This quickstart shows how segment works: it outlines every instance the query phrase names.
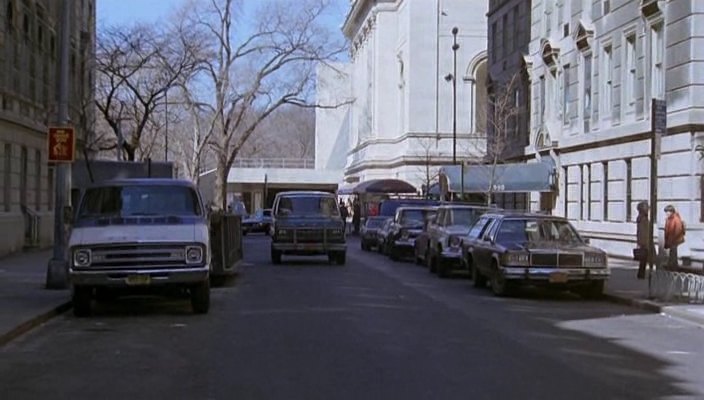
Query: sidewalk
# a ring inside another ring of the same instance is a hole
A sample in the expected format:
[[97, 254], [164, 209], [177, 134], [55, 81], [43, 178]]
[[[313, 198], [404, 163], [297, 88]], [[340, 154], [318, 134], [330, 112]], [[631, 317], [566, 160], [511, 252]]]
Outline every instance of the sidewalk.
[[21, 253], [0, 259], [0, 346], [25, 333], [35, 327], [70, 308], [70, 290], [44, 290], [48, 260], [53, 256], [51, 250]]
[[[43, 251], [23, 253], [0, 259], [0, 347], [37, 326], [70, 309], [70, 290], [48, 290], [44, 288], [47, 264], [52, 254], [49, 250]], [[704, 326], [704, 305], [672, 304], [648, 300], [648, 281], [636, 279], [637, 264], [632, 261], [611, 258], [609, 262], [612, 274], [606, 288], [606, 299], [615, 302], [688, 320]]]

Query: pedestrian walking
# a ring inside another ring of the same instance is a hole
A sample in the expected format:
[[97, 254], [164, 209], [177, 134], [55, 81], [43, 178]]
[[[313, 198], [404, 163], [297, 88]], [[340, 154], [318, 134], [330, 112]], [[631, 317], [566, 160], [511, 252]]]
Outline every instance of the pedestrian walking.
[[353, 224], [355, 236], [356, 235], [360, 234], [359, 233], [361, 218], [361, 209], [359, 200], [358, 198], [354, 200], [353, 205]]
[[339, 202], [339, 209], [341, 218], [343, 222], [343, 232], [347, 233], [347, 219], [349, 215], [349, 212], [342, 198]]
[[679, 267], [678, 258], [678, 246], [685, 242], [685, 225], [680, 215], [672, 205], [667, 205], [664, 210], [667, 216], [665, 227], [665, 249], [669, 250], [667, 268], [675, 269]]
[[[649, 206], [646, 201], [642, 201], [637, 204], [638, 215], [636, 220], [637, 226], [637, 247], [634, 253], [634, 257], [639, 263], [639, 268], [637, 274], [637, 279], [645, 279], [645, 267], [655, 254], [654, 246], [650, 246], [649, 227], [650, 229], [649, 212]], [[652, 251], [648, 252], [649, 246]]]

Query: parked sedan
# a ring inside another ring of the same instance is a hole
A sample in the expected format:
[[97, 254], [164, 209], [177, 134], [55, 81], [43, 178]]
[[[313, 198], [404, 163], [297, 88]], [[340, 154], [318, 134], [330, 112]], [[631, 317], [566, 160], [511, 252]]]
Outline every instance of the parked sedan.
[[418, 235], [415, 240], [414, 245], [414, 253], [416, 264], [421, 265], [425, 265], [429, 257], [429, 234], [428, 230], [430, 226], [436, 222], [437, 213], [428, 213], [424, 225], [423, 229]]
[[262, 232], [268, 235], [270, 230], [271, 222], [271, 209], [259, 209], [252, 215], [248, 216], [242, 220], [242, 231], [243, 235], [250, 233]]
[[466, 264], [471, 270], [475, 286], [482, 287], [489, 280], [494, 294], [501, 296], [510, 294], [512, 290], [522, 285], [568, 288], [585, 297], [593, 298], [598, 297], [603, 293], [604, 285], [610, 275], [605, 252], [588, 244], [578, 233], [566, 218], [538, 214], [524, 213], [507, 213], [505, 214], [486, 214], [479, 219], [463, 242], [463, 252], [466, 258]]
[[390, 233], [391, 226], [393, 222], [393, 218], [389, 218], [385, 220], [382, 226], [377, 233], [377, 239], [376, 243], [377, 251], [382, 254], [385, 254], [386, 246], [386, 242], [388, 237]]
[[439, 277], [447, 277], [453, 270], [458, 269], [462, 266], [461, 238], [469, 232], [471, 226], [487, 211], [497, 209], [478, 205], [454, 204], [446, 204], [438, 208], [437, 222], [428, 227], [428, 234], [429, 238], [427, 264], [431, 272], [437, 273]]
[[377, 246], [377, 237], [378, 233], [385, 223], [389, 218], [376, 216], [374, 217], [368, 217], [366, 220], [364, 225], [361, 229], [361, 239], [360, 241], [362, 250], [367, 251], [371, 250], [371, 248]]
[[414, 206], [410, 207], [404, 206], [398, 208], [391, 224], [389, 233], [385, 241], [386, 253], [392, 260], [397, 261], [405, 257], [409, 257], [414, 255], [415, 238], [422, 232], [427, 215], [435, 213], [436, 211], [435, 207], [422, 207]]

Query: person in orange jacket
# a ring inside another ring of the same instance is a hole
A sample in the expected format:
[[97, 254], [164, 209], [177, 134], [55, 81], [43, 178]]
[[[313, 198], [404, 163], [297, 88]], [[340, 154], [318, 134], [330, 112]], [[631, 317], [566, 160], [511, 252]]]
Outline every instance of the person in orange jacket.
[[679, 266], [678, 261], [678, 246], [685, 242], [685, 226], [680, 215], [672, 205], [667, 205], [664, 210], [667, 216], [665, 227], [665, 249], [669, 249], [669, 253], [667, 266], [670, 268], [676, 268]]

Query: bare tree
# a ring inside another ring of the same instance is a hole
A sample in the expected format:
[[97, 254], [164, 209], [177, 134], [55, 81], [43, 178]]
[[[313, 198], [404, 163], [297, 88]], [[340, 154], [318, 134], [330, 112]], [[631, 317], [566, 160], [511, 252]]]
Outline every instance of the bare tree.
[[494, 92], [488, 96], [486, 128], [487, 128], [486, 141], [477, 143], [486, 143], [485, 156], [481, 163], [474, 165], [474, 170], [483, 174], [487, 178], [486, 199], [487, 205], [491, 205], [493, 201], [494, 192], [499, 192], [503, 190], [498, 183], [501, 179], [501, 170], [497, 167], [504, 162], [508, 151], [512, 149], [512, 145], [515, 141], [513, 135], [518, 126], [518, 118], [520, 110], [517, 100], [517, 91], [521, 82], [521, 73], [516, 73], [504, 84], [495, 84]]
[[423, 158], [423, 165], [418, 168], [418, 174], [424, 183], [426, 197], [428, 197], [430, 188], [432, 184], [439, 180], [439, 167], [433, 167], [433, 152], [430, 150], [434, 147], [435, 139], [423, 139], [419, 141], [419, 145], [421, 148], [419, 156]]
[[[133, 161], [139, 156], [148, 158], [158, 135], [165, 117], [156, 115], [159, 108], [164, 107], [166, 92], [180, 80], [186, 80], [193, 72], [198, 64], [200, 43], [196, 42], [197, 36], [187, 35], [183, 25], [172, 27], [163, 32], [149, 26], [141, 25], [103, 28], [97, 39], [96, 64], [96, 103], [99, 114], [104, 119], [114, 136], [111, 140], [103, 140], [101, 150], [118, 149], [118, 154], [123, 152], [128, 160]], [[146, 143], [141, 143], [147, 132], [151, 132], [151, 136]]]
[[[305, 107], [323, 106], [309, 101], [313, 96], [315, 63], [332, 60], [345, 50], [344, 43], [336, 43], [321, 21], [329, 5], [327, 0], [274, 0], [260, 3], [260, 9], [252, 16], [245, 16], [243, 7], [233, 0], [212, 0], [208, 2], [192, 2], [185, 16], [190, 23], [187, 34], [205, 38], [202, 47], [207, 52], [196, 80], [201, 90], [191, 84], [191, 93], [202, 93], [197, 102], [206, 105], [209, 120], [205, 128], [217, 162], [214, 199], [215, 206], [225, 210], [228, 172], [259, 124], [283, 105], [290, 104]], [[253, 20], [252, 27], [246, 24]]]

